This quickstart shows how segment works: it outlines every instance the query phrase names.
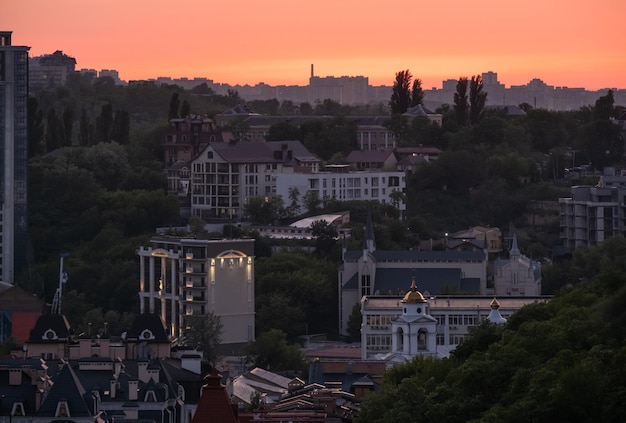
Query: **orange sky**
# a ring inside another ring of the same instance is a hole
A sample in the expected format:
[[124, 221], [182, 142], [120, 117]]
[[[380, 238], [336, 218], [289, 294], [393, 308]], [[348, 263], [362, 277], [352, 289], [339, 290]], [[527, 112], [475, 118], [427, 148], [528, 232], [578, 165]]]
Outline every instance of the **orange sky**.
[[626, 0], [569, 0], [481, 1], [345, 0], [189, 0], [178, 2], [159, 0], [118, 0], [96, 1], [74, 0], [7, 0], [0, 11], [0, 30], [13, 31], [13, 44], [31, 46], [30, 55], [36, 56], [60, 50], [77, 59], [77, 68], [116, 69], [124, 80], [155, 78], [159, 76], [184, 77], [205, 77], [221, 83], [253, 85], [257, 83], [307, 85], [312, 63], [317, 76], [367, 76], [371, 85], [392, 85], [396, 71], [409, 69], [415, 77], [422, 79], [424, 88], [441, 87], [441, 81], [493, 71], [506, 86], [525, 84], [538, 77], [550, 85], [588, 88], [626, 88]]

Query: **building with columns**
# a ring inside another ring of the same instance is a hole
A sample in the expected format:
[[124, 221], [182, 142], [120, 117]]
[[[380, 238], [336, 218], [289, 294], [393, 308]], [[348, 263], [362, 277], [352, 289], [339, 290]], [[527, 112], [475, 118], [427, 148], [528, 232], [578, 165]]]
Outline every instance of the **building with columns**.
[[160, 314], [171, 337], [181, 337], [185, 331], [185, 316], [201, 316], [213, 313], [220, 318], [223, 325], [222, 345], [244, 345], [253, 340], [255, 331], [254, 318], [255, 301], [254, 292], [254, 239], [200, 239], [163, 236], [151, 239], [150, 245], [140, 247], [138, 253], [140, 260], [140, 279], [139, 283], [140, 313], [151, 313]]
[[413, 278], [408, 292], [403, 296], [380, 295], [364, 296], [360, 301], [362, 318], [361, 333], [361, 359], [366, 360], [382, 360], [390, 367], [403, 363], [418, 355], [442, 358], [447, 357], [464, 340], [469, 336], [469, 328], [478, 325], [485, 319], [497, 324], [505, 324], [508, 316], [528, 304], [548, 301], [551, 297], [508, 297], [498, 298], [487, 296], [424, 296], [417, 288], [418, 282]]

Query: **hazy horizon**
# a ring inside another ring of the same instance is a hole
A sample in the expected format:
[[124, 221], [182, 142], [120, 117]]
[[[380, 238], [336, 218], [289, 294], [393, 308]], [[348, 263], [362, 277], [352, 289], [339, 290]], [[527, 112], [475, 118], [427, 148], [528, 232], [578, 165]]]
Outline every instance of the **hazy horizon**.
[[621, 18], [626, 15], [626, 3], [621, 0], [598, 0], [591, 5], [581, 0], [528, 0], [522, 4], [485, 0], [477, 7], [459, 0], [451, 0], [445, 4], [419, 4], [405, 0], [391, 4], [377, 0], [363, 0], [358, 3], [323, 0], [302, 6], [286, 0], [245, 1], [239, 0], [209, 4], [201, 0], [191, 0], [179, 6], [159, 0], [111, 0], [105, 3], [86, 3], [76, 0], [45, 2], [41, 0], [23, 0], [4, 4], [0, 18], [0, 30], [13, 32], [13, 44], [30, 46], [30, 56], [39, 56], [59, 50], [77, 59], [77, 69], [115, 69], [124, 81], [162, 78], [203, 78], [230, 85], [308, 85], [311, 64], [315, 64], [315, 76], [365, 76], [373, 86], [392, 86], [396, 72], [409, 69], [415, 78], [420, 78], [424, 89], [441, 88], [441, 81], [493, 71], [504, 86], [525, 85], [535, 77], [554, 87], [584, 88], [592, 91], [605, 88], [626, 89], [626, 58], [622, 43], [626, 32]]

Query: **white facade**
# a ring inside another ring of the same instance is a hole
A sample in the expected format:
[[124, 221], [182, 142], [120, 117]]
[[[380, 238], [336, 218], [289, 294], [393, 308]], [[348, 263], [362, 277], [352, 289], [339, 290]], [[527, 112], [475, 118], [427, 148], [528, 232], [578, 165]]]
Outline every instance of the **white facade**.
[[508, 259], [497, 259], [494, 263], [494, 283], [495, 293], [498, 297], [509, 296], [537, 296], [541, 295], [542, 280], [541, 275], [541, 263], [533, 260], [521, 254], [518, 247], [516, 235], [514, 235], [512, 247], [510, 251]]
[[208, 145], [191, 163], [191, 214], [206, 219], [242, 219], [244, 215], [244, 207], [253, 198], [263, 198], [267, 201], [277, 197], [282, 198], [284, 204], [290, 203], [289, 194], [291, 188], [297, 188], [300, 194], [299, 200], [301, 207], [303, 197], [310, 191], [316, 192], [320, 200], [333, 199], [341, 201], [358, 200], [370, 200], [393, 205], [403, 212], [406, 208], [405, 203], [394, 195], [393, 191], [404, 192], [406, 185], [405, 173], [401, 171], [380, 172], [319, 172], [319, 160], [308, 152], [300, 142], [294, 141], [284, 142], [263, 142], [216, 143]]
[[276, 173], [275, 178], [275, 185], [276, 195], [288, 201], [290, 188], [297, 188], [303, 197], [307, 192], [312, 191], [316, 192], [320, 200], [331, 199], [342, 201], [360, 200], [365, 201], [376, 201], [382, 204], [392, 204], [402, 211], [406, 211], [406, 205], [402, 200], [395, 204], [392, 192], [397, 191], [404, 193], [406, 186], [406, 177], [404, 171], [386, 171], [370, 172], [360, 171], [341, 173], [325, 172], [305, 174], [301, 173], [287, 174]]
[[[494, 298], [487, 296], [453, 296], [425, 297], [425, 302], [414, 303], [415, 310], [403, 310], [408, 307], [401, 296], [366, 296], [361, 299], [362, 326], [361, 333], [362, 359], [385, 359], [390, 365], [399, 364], [417, 355], [424, 355], [438, 357], [447, 357], [456, 346], [468, 337], [470, 327], [478, 325], [482, 321], [488, 318], [495, 323], [503, 323], [508, 316], [528, 304], [548, 301], [550, 297], [512, 297], [498, 298], [495, 310], [500, 313], [494, 312]], [[422, 340], [405, 338], [404, 343], [400, 349], [398, 329], [403, 328], [402, 335], [407, 331], [406, 321], [414, 322], [410, 334], [423, 334]], [[499, 315], [500, 320], [494, 319], [493, 314]], [[407, 320], [407, 316], [414, 316]]]
[[254, 294], [254, 240], [212, 240], [184, 239], [163, 237], [151, 240], [150, 246], [139, 248], [138, 253], [140, 260], [140, 313], [155, 313], [161, 316], [171, 336], [178, 337], [184, 333], [184, 316], [214, 314], [219, 316], [223, 325], [222, 344], [246, 343], [254, 340], [255, 325], [254, 318], [255, 299]]

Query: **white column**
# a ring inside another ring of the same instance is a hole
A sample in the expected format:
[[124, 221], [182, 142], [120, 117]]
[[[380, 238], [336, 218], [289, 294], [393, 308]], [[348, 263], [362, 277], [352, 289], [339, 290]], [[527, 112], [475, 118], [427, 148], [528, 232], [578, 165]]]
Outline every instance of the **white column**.
[[152, 256], [150, 256], [149, 261], [149, 282], [148, 280], [149, 288], [149, 313], [153, 314], [155, 312], [154, 307], [155, 307], [154, 300], [154, 289], [155, 267], [155, 258]]
[[167, 271], [166, 267], [167, 267], [166, 257], [161, 257], [161, 281], [160, 285], [159, 294], [161, 306], [161, 317], [167, 326], [166, 315], [166, 277]]
[[[143, 294], [145, 291], [145, 256], [144, 256], [140, 254], [140, 293]], [[145, 298], [143, 295], [140, 295], [140, 314], [144, 314], [145, 312]]]
[[176, 295], [177, 288], [176, 267], [176, 260], [171, 260], [171, 277], [170, 275], [171, 282], [171, 289], [170, 302], [171, 314], [170, 333], [173, 337], [177, 335], [177, 315], [176, 310], [177, 304], [175, 299]]

